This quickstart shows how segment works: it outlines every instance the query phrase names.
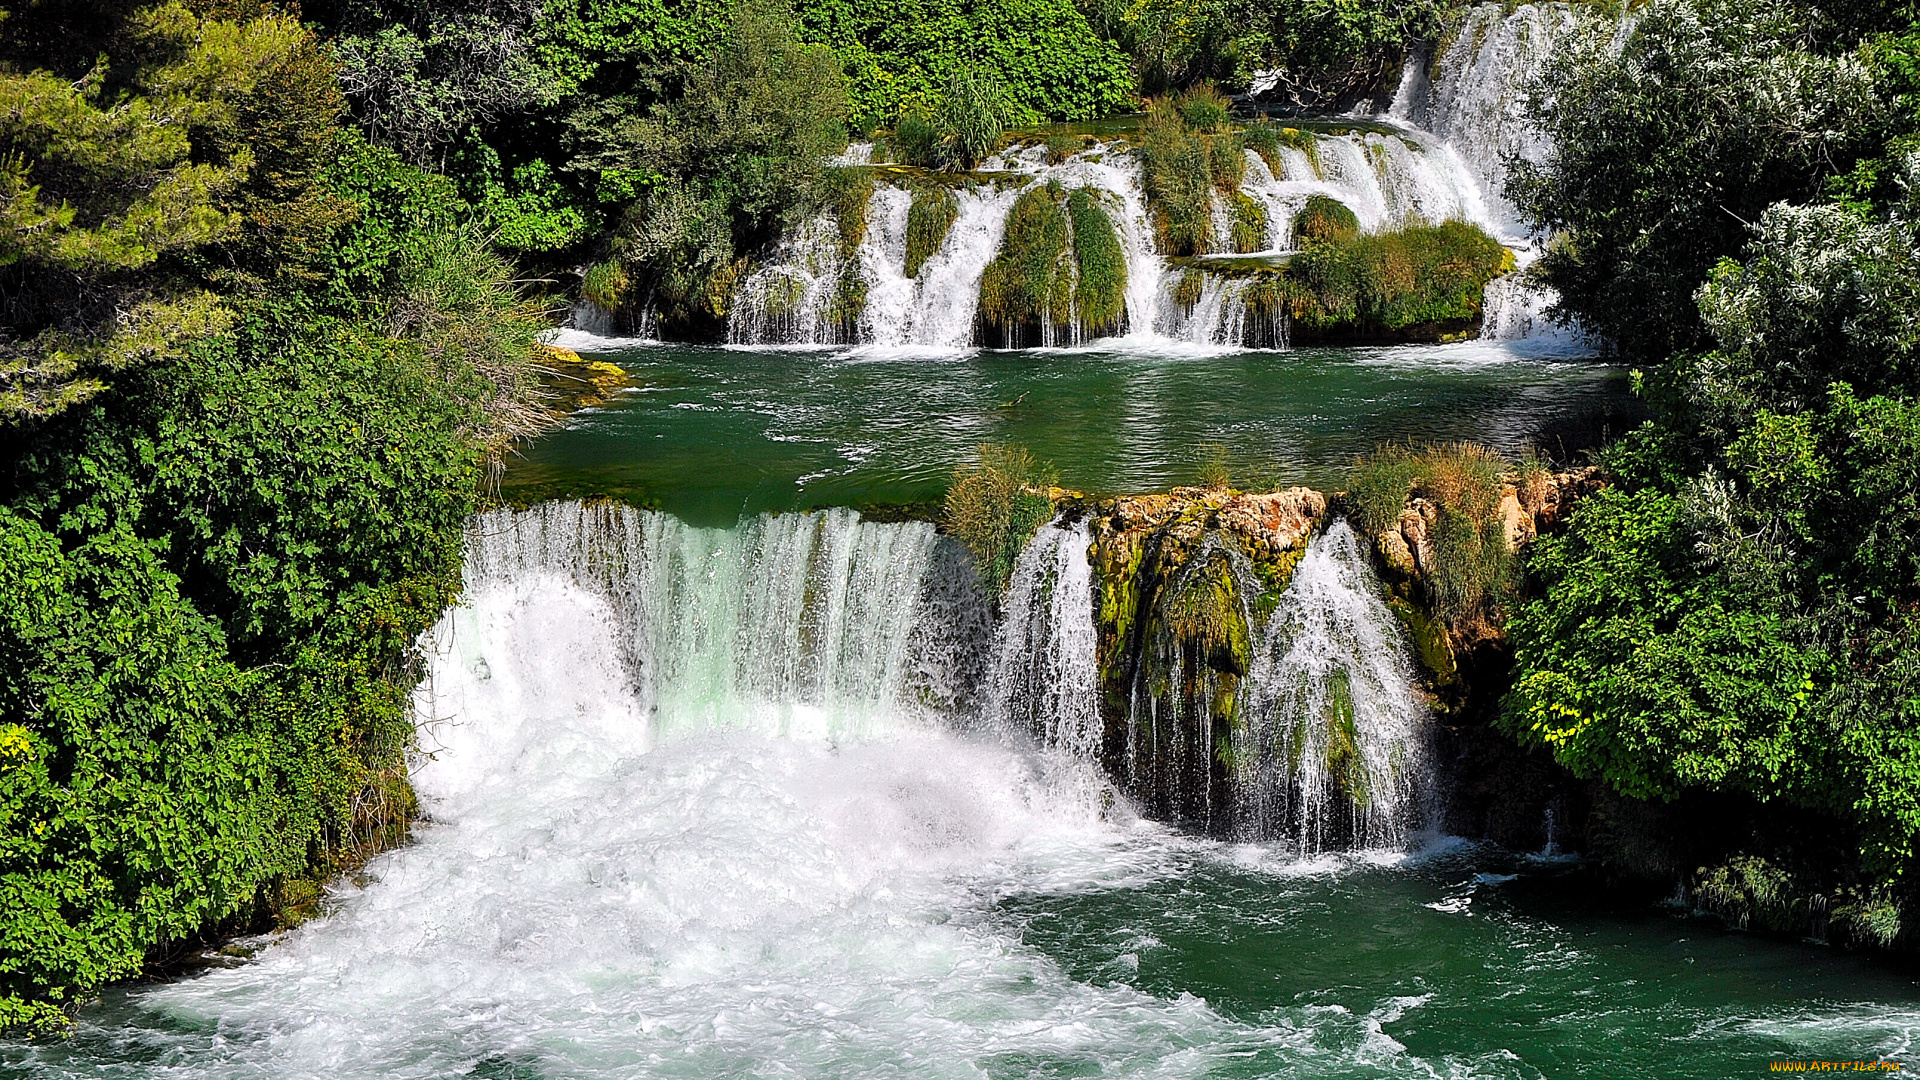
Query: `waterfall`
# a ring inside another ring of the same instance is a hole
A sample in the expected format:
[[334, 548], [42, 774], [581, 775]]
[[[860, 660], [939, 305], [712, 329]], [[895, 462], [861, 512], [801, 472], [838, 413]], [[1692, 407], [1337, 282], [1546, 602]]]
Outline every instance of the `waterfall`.
[[[707, 732], [735, 731], [782, 738], [860, 742], [906, 730], [984, 733], [1009, 746], [1039, 752], [1052, 785], [1100, 802], [1102, 768], [1150, 807], [1252, 839], [1282, 839], [1306, 853], [1351, 843], [1379, 846], [1402, 840], [1419, 777], [1422, 712], [1401, 632], [1351, 530], [1339, 521], [1311, 542], [1278, 602], [1254, 603], [1265, 586], [1235, 545], [1210, 535], [1167, 583], [1157, 629], [1139, 640], [1130, 710], [1111, 715], [1101, 669], [1089, 522], [1062, 520], [1041, 527], [1019, 555], [997, 621], [962, 548], [923, 522], [873, 523], [846, 509], [753, 517], [730, 529], [695, 528], [667, 515], [610, 504], [551, 503], [477, 515], [468, 526], [465, 604], [449, 612], [425, 643], [436, 661], [418, 700], [424, 746], [433, 747], [441, 720], [482, 722], [459, 739], [492, 755], [631, 754]], [[1221, 667], [1216, 648], [1166, 636], [1215, 594], [1235, 612], [1244, 660]], [[485, 780], [448, 764], [436, 773], [442, 794]]]
[[1523, 237], [1526, 230], [1504, 194], [1509, 156], [1539, 161], [1551, 147], [1543, 134], [1524, 123], [1523, 108], [1528, 83], [1574, 26], [1576, 17], [1567, 5], [1481, 3], [1459, 13], [1432, 65], [1430, 80], [1419, 57], [1410, 57], [1390, 115], [1425, 129], [1444, 142], [1467, 164], [1485, 197], [1496, 235]]
[[1404, 840], [1423, 763], [1421, 727], [1424, 718], [1410, 659], [1398, 621], [1386, 604], [1357, 537], [1342, 519], [1312, 541], [1256, 643], [1243, 704], [1248, 746], [1237, 758], [1235, 828], [1247, 836], [1288, 836], [1300, 851], [1321, 850], [1337, 842], [1389, 847]]
[[989, 717], [1011, 733], [1030, 735], [1043, 745], [1056, 747], [1091, 763], [1099, 757], [1101, 737], [1096, 636], [1093, 621], [1093, 573], [1086, 554], [1091, 540], [1085, 521], [1071, 526], [1045, 525], [1026, 546], [1015, 566], [1005, 604], [1006, 614], [998, 634], [988, 692]]
[[1519, 213], [1505, 195], [1510, 160], [1543, 161], [1552, 148], [1548, 137], [1525, 122], [1524, 105], [1529, 85], [1556, 49], [1579, 30], [1579, 17], [1569, 5], [1480, 3], [1455, 14], [1436, 56], [1409, 56], [1389, 117], [1430, 132], [1466, 169], [1485, 202], [1482, 225], [1516, 250], [1521, 270], [1488, 284], [1484, 302], [1483, 337], [1506, 342], [1537, 337], [1543, 347], [1588, 352], [1588, 344], [1576, 334], [1547, 327], [1544, 313], [1558, 298], [1554, 292], [1529, 284], [1523, 273], [1539, 254]]
[[1285, 350], [1289, 345], [1288, 316], [1279, 305], [1258, 297], [1259, 278], [1195, 270], [1200, 280], [1198, 297], [1190, 304], [1183, 304], [1177, 296], [1182, 284], [1180, 277], [1169, 275], [1162, 282], [1156, 331], [1160, 337], [1192, 345]]
[[842, 294], [850, 276], [858, 277], [858, 269], [842, 254], [838, 224], [827, 216], [814, 217], [782, 241], [773, 259], [743, 280], [734, 290], [728, 315], [727, 340], [729, 344], [756, 345], [778, 344], [825, 345], [850, 343], [853, 314]]
[[[435, 633], [439, 651], [454, 648], [473, 610], [510, 610], [559, 602], [594, 608], [625, 676], [620, 695], [656, 736], [668, 728], [745, 727], [782, 734], [853, 735], [968, 702], [980, 647], [962, 639], [985, 624], [955, 607], [953, 577], [963, 569], [926, 523], [867, 523], [851, 510], [761, 516], [732, 529], [695, 529], [667, 515], [612, 505], [547, 503], [525, 512], [502, 510], [477, 515], [469, 527], [466, 588], [476, 607], [456, 609]], [[473, 668], [470, 689], [488, 681], [487, 672]]]

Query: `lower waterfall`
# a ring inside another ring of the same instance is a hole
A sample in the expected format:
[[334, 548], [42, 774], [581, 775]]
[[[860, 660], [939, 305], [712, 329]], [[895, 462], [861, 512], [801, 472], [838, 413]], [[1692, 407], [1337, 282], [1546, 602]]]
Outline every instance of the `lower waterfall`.
[[[1130, 713], [1114, 712], [1102, 683], [1088, 524], [1065, 519], [1042, 527], [1023, 549], [999, 609], [980, 593], [964, 549], [925, 522], [875, 523], [847, 510], [758, 516], [729, 529], [695, 529], [668, 515], [614, 504], [558, 503], [478, 514], [468, 529], [468, 604], [450, 612], [431, 636], [435, 662], [418, 704], [430, 748], [448, 723], [485, 742], [494, 737], [461, 718], [510, 716], [520, 733], [528, 716], [552, 720], [563, 733], [589, 717], [592, 732], [615, 725], [609, 744], [638, 752], [676, 738], [731, 730], [784, 739], [866, 742], [911, 730], [990, 739], [1039, 756], [1043, 772], [1101, 802], [1118, 788], [1249, 840], [1280, 840], [1299, 852], [1402, 843], [1414, 821], [1423, 715], [1405, 642], [1354, 533], [1340, 520], [1313, 539], [1269, 616], [1249, 615], [1252, 665], [1230, 689], [1240, 706], [1232, 731], [1160, 691], [1136, 692]], [[582, 753], [576, 744], [557, 749], [495, 746], [515, 754]], [[525, 634], [524, 643], [496, 652], [476, 643]], [[1195, 661], [1170, 653], [1158, 664], [1178, 668]], [[1148, 640], [1140, 647], [1158, 656], [1168, 645]]]

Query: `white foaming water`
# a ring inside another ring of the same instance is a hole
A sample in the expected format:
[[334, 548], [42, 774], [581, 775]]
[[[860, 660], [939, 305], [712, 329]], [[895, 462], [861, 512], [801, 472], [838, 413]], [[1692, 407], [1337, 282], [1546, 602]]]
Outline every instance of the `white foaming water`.
[[[1294, 1055], [1313, 1041], [1289, 1025], [1270, 1029], [1227, 1020], [1200, 1000], [1078, 982], [992, 916], [1001, 894], [1138, 883], [1182, 870], [1196, 843], [1112, 812], [1029, 750], [949, 733], [917, 716], [897, 658], [916, 651], [910, 614], [943, 589], [933, 535], [923, 525], [872, 525], [839, 513], [766, 517], [736, 530], [695, 530], [648, 512], [574, 505], [482, 515], [473, 526], [467, 600], [430, 634], [431, 677], [419, 693], [428, 753], [413, 776], [428, 816], [412, 845], [371, 863], [372, 883], [337, 894], [335, 914], [286, 935], [251, 963], [140, 993], [140, 1009], [172, 1019], [126, 1030], [143, 1058], [206, 1077], [679, 1076], [979, 1076], [998, 1060], [1117, 1075], [1203, 1076], [1255, 1049]], [[1022, 565], [1030, 585], [1051, 562], [1042, 607], [1085, 603], [1084, 532], [1054, 528]], [[822, 714], [812, 727], [788, 722], [800, 705]]]
[[1524, 121], [1524, 103], [1529, 84], [1576, 23], [1569, 5], [1481, 3], [1465, 10], [1450, 29], [1450, 36], [1433, 63], [1434, 76], [1429, 84], [1422, 58], [1410, 57], [1390, 114], [1399, 120], [1419, 126], [1445, 142], [1468, 165], [1485, 196], [1497, 234], [1523, 239], [1527, 228], [1504, 194], [1509, 156], [1538, 162], [1550, 151], [1550, 140]]
[[1371, 847], [1394, 846], [1405, 841], [1423, 763], [1423, 710], [1399, 622], [1379, 596], [1378, 583], [1351, 528], [1341, 518], [1311, 542], [1257, 643], [1244, 706], [1254, 757], [1242, 763], [1236, 821], [1253, 836], [1291, 836], [1298, 851], [1322, 850], [1340, 829], [1338, 840]]
[[988, 690], [989, 716], [1014, 736], [1030, 737], [1089, 764], [1098, 758], [1101, 736], [1093, 573], [1087, 557], [1091, 538], [1085, 520], [1064, 528], [1056, 524], [1044, 525], [1023, 551], [1015, 567], [1005, 604], [1007, 612], [998, 633]]
[[825, 345], [849, 343], [849, 321], [838, 312], [843, 275], [849, 271], [848, 260], [842, 253], [838, 223], [824, 215], [811, 219], [783, 240], [774, 258], [739, 283], [733, 294], [728, 318], [727, 343], [739, 345], [785, 344], [794, 345]]

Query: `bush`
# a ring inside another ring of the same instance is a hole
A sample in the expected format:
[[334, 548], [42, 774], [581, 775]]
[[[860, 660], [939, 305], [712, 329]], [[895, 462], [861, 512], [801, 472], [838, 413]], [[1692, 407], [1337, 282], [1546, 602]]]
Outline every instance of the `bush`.
[[1486, 282], [1513, 268], [1513, 254], [1475, 225], [1455, 220], [1436, 226], [1415, 225], [1392, 233], [1359, 236], [1345, 242], [1310, 243], [1286, 268], [1294, 326], [1312, 331], [1404, 332], [1415, 328], [1469, 322], [1481, 316]]
[[1043, 492], [1052, 485], [1051, 473], [1039, 467], [1027, 449], [989, 445], [979, 446], [979, 463], [959, 467], [945, 499], [943, 524], [971, 553], [984, 590], [996, 600], [1004, 594], [1020, 552], [1036, 530], [1052, 517], [1052, 504]]
[[1151, 104], [1142, 127], [1139, 145], [1146, 197], [1152, 213], [1159, 252], [1169, 255], [1188, 256], [1213, 252], [1217, 246], [1212, 217], [1213, 172], [1210, 150], [1206, 140], [1191, 131], [1172, 102], [1164, 98]]
[[1210, 85], [1195, 85], [1176, 99], [1176, 107], [1182, 119], [1188, 127], [1200, 132], [1219, 133], [1227, 126], [1231, 113], [1231, 103], [1218, 89]]
[[1345, 204], [1331, 197], [1317, 194], [1309, 197], [1303, 207], [1293, 218], [1292, 227], [1293, 245], [1298, 248], [1310, 242], [1340, 244], [1350, 242], [1358, 236], [1359, 230], [1357, 217]]
[[897, 123], [891, 144], [900, 163], [924, 167], [935, 167], [942, 133], [933, 116], [923, 109], [916, 107], [903, 111]]
[[913, 190], [908, 215], [906, 241], [905, 272], [908, 277], [916, 277], [924, 264], [938, 252], [959, 212], [958, 198], [948, 187], [920, 186]]

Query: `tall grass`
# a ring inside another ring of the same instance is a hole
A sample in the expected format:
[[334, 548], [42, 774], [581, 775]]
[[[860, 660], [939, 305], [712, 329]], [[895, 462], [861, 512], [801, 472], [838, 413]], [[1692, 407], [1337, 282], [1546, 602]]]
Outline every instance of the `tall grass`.
[[1409, 497], [1425, 498], [1433, 504], [1436, 513], [1429, 532], [1433, 557], [1424, 583], [1435, 612], [1457, 630], [1473, 631], [1498, 621], [1515, 584], [1516, 565], [1499, 509], [1508, 462], [1497, 453], [1477, 444], [1458, 442], [1416, 448], [1386, 447], [1356, 462], [1346, 479], [1349, 518], [1374, 537], [1397, 528]]
[[958, 468], [945, 498], [943, 522], [948, 531], [969, 550], [984, 589], [997, 600], [1004, 592], [1020, 552], [1036, 530], [1052, 516], [1052, 503], [1042, 492], [1053, 484], [1052, 473], [1038, 464], [1030, 452], [1020, 447], [985, 444], [978, 447], [978, 462]]

